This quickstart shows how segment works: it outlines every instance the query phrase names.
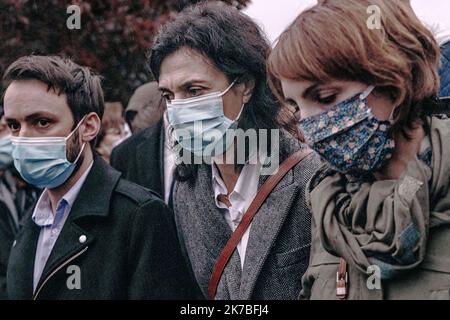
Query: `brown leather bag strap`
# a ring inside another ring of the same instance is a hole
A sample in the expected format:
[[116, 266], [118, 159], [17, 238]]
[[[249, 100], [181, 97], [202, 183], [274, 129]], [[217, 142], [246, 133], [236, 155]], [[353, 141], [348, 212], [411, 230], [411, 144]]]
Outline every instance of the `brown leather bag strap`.
[[347, 298], [348, 292], [348, 280], [347, 263], [345, 259], [341, 258], [340, 257], [340, 262], [339, 267], [336, 278], [336, 295], [339, 300], [344, 300]]
[[257, 194], [247, 210], [238, 226], [223, 249], [213, 269], [208, 288], [208, 295], [211, 300], [214, 300], [219, 282], [223, 272], [229, 260], [244, 234], [250, 225], [254, 217], [264, 202], [272, 191], [289, 171], [307, 156], [312, 153], [312, 149], [306, 148], [291, 155], [281, 164], [277, 173], [269, 177], [259, 190]]

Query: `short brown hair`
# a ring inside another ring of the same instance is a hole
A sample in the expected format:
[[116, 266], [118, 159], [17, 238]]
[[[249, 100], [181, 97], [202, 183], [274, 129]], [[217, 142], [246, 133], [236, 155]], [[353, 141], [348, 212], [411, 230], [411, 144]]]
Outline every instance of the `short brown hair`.
[[[283, 99], [280, 78], [296, 80], [307, 80], [322, 83], [333, 79], [362, 82], [377, 87], [377, 91], [389, 95], [399, 108], [396, 112], [394, 130], [402, 129], [409, 126], [420, 117], [420, 102], [425, 99], [437, 97], [439, 86], [438, 70], [440, 54], [439, 47], [431, 32], [420, 22], [410, 8], [402, 0], [322, 0], [319, 4], [301, 13], [291, 25], [282, 34], [268, 61], [269, 83], [278, 98]], [[366, 9], [374, 4], [381, 9], [381, 30], [370, 29], [367, 24], [369, 16]]]
[[48, 90], [53, 89], [59, 94], [66, 94], [68, 106], [71, 110], [75, 122], [74, 126], [87, 114], [93, 112], [97, 113], [101, 120], [104, 110], [104, 100], [100, 77], [88, 68], [79, 65], [68, 59], [64, 59], [58, 56], [45, 56], [32, 55], [21, 57], [10, 65], [5, 72], [3, 79], [7, 85], [13, 81], [18, 80], [38, 80], [48, 85]]

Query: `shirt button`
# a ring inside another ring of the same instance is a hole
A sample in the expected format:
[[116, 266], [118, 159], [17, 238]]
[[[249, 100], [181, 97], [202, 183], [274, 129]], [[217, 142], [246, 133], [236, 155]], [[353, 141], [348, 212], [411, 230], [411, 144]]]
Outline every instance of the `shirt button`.
[[51, 233], [52, 235], [56, 235], [58, 233], [58, 229], [56, 228], [54, 229], [52, 229]]
[[81, 243], [85, 243], [87, 239], [88, 238], [84, 235], [81, 235], [79, 238], [79, 242]]

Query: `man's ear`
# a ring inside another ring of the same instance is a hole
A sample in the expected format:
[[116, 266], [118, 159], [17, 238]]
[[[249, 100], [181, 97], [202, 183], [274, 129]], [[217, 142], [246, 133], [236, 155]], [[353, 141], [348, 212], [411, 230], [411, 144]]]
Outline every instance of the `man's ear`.
[[101, 128], [101, 119], [96, 113], [92, 112], [88, 114], [87, 114], [83, 122], [84, 129], [82, 133], [81, 134], [82, 141], [88, 143], [94, 140], [99, 133]]
[[255, 86], [255, 81], [253, 78], [247, 80], [240, 85], [242, 85], [244, 86], [243, 91], [243, 103], [246, 104], [249, 102], [253, 94]]

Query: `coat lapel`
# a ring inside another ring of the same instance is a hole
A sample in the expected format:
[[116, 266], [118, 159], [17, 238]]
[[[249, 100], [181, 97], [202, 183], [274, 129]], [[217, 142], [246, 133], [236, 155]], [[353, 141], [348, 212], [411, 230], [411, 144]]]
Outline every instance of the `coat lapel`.
[[[39, 290], [39, 289], [50, 276], [56, 270], [62, 266], [67, 262], [71, 260], [71, 258], [75, 256], [85, 248], [89, 246], [89, 244], [93, 242], [92, 236], [82, 229], [77, 226], [73, 221], [66, 221], [66, 222], [60, 234], [50, 255], [36, 289], [36, 294]], [[82, 243], [79, 238], [84, 235], [86, 237], [86, 241]]]
[[[243, 271], [240, 290], [240, 299], [250, 299], [259, 274], [275, 241], [282, 226], [290, 210], [298, 187], [294, 180], [294, 175], [291, 169], [275, 188], [266, 200], [252, 222]], [[260, 179], [259, 188], [268, 177], [265, 176]]]
[[[223, 214], [215, 205], [214, 194], [212, 190], [211, 175], [210, 166], [203, 165], [198, 168], [198, 178], [196, 182], [197, 186], [196, 189], [200, 192], [195, 192], [196, 202], [190, 212], [195, 212], [195, 218], [200, 228], [198, 229], [205, 231], [200, 234], [204, 238], [204, 242], [211, 255], [216, 259], [219, 257], [221, 251], [231, 236], [232, 232], [230, 228], [227, 224]], [[198, 208], [204, 208], [204, 210], [198, 210]]]
[[234, 300], [239, 300], [242, 273], [241, 266], [241, 260], [237, 249], [236, 249], [230, 259], [224, 271], [224, 276], [226, 279], [227, 288], [230, 295], [229, 299]]
[[[200, 236], [204, 239], [200, 242], [205, 246], [211, 257], [211, 270], [218, 259], [222, 250], [231, 236], [232, 231], [226, 222], [223, 211], [216, 207], [214, 197], [211, 186], [212, 182], [210, 166], [203, 165], [199, 167], [198, 174], [197, 184], [195, 208], [188, 211], [195, 213], [196, 225], [200, 226], [198, 230], [203, 230]], [[221, 281], [218, 288], [217, 295], [217, 299], [238, 299], [241, 275], [241, 261], [237, 249], [233, 254], [223, 273]], [[205, 210], [198, 210], [199, 207]]]
[[55, 270], [91, 244], [96, 239], [83, 228], [79, 222], [92, 216], [103, 217], [107, 216], [109, 212], [110, 199], [115, 188], [120, 178], [120, 173], [108, 166], [100, 157], [96, 157], [92, 168], [70, 212], [68, 217], [45, 266], [43, 272], [36, 290], [37, 293], [40, 287], [45, 284], [46, 279], [50, 277]]

